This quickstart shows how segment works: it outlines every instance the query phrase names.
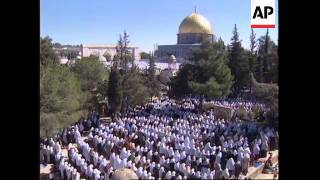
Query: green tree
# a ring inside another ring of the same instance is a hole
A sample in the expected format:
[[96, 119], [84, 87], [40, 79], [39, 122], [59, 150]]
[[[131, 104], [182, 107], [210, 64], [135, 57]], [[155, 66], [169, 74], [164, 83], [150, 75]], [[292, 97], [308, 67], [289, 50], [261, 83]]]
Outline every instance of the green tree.
[[[191, 93], [191, 89], [189, 86], [188, 82], [193, 80], [193, 75], [195, 72], [193, 71], [194, 65], [192, 64], [182, 64], [180, 69], [176, 76], [172, 78], [172, 80], [169, 85], [171, 86], [170, 93], [172, 95], [178, 98], [180, 98], [186, 95], [192, 94]], [[160, 76], [161, 78], [161, 73]]]
[[142, 52], [140, 54], [141, 59], [150, 59], [151, 57], [150, 53]]
[[111, 59], [111, 55], [110, 54], [106, 52], [103, 56], [105, 57], [107, 61], [110, 61]]
[[194, 52], [194, 62], [191, 64], [187, 64], [182, 67], [177, 76], [173, 78], [172, 87], [173, 93], [175, 96], [179, 96], [186, 95], [190, 92], [197, 95], [206, 96], [212, 98], [217, 98], [226, 96], [230, 94], [230, 89], [232, 85], [232, 76], [229, 68], [226, 63], [227, 61], [227, 57], [226, 52], [221, 43], [213, 42], [212, 43], [206, 40], [202, 43], [201, 48]]
[[126, 72], [128, 72], [129, 66], [128, 68], [128, 64], [131, 60], [133, 66], [133, 60], [134, 60], [130, 52], [128, 47], [130, 42], [129, 39], [129, 35], [128, 35], [125, 30], [122, 37], [121, 33], [118, 42], [118, 44], [116, 48], [117, 52], [117, 55], [119, 59], [120, 67]]
[[75, 59], [78, 55], [78, 51], [74, 50], [68, 50], [68, 56], [67, 54], [68, 59]]
[[[108, 93], [109, 105], [113, 114], [117, 112], [126, 110], [130, 106], [141, 105], [145, 103], [149, 96], [149, 90], [146, 84], [149, 79], [139, 72], [139, 71], [133, 62], [133, 59], [128, 49], [129, 40], [126, 32], [124, 32], [124, 36], [120, 35], [117, 48], [117, 53], [114, 57], [113, 66], [111, 72], [110, 79], [109, 77]], [[128, 69], [128, 64], [131, 60], [132, 64], [132, 68]]]
[[78, 55], [78, 51], [72, 49], [68, 49], [66, 50], [60, 50], [59, 54], [61, 58], [62, 57], [66, 57], [68, 59], [75, 59]]
[[257, 99], [265, 103], [268, 108], [270, 109], [267, 113], [266, 118], [267, 118], [266, 122], [274, 127], [278, 127], [279, 118], [278, 105], [278, 101], [279, 89], [277, 84], [265, 83], [261, 83], [257, 82], [253, 75], [253, 73], [250, 74], [253, 87], [253, 93], [256, 99]]
[[59, 43], [55, 43], [54, 42], [53, 47], [58, 48], [62, 48], [62, 45]]
[[278, 83], [278, 67], [279, 63], [278, 56], [278, 50], [277, 46], [274, 46], [271, 50], [271, 52], [269, 53], [267, 57], [270, 61], [270, 68], [269, 72], [266, 73], [266, 78], [267, 82], [274, 83]]
[[40, 37], [40, 63], [44, 65], [44, 64], [53, 63], [60, 64], [59, 59], [56, 53], [53, 48], [52, 39], [48, 36], [47, 36], [44, 38]]
[[59, 129], [69, 125], [74, 122], [78, 121], [80, 117], [85, 115], [86, 111], [85, 112], [86, 106], [85, 105], [88, 97], [88, 93], [82, 91], [80, 81], [76, 77], [74, 73], [66, 66], [60, 65], [58, 58], [53, 48], [52, 39], [48, 37], [44, 37], [46, 38], [41, 38], [40, 49], [40, 133], [41, 137], [46, 137], [50, 136], [54, 133]]
[[250, 42], [250, 52], [253, 56], [255, 54], [255, 50], [257, 45], [256, 38], [256, 33], [252, 30], [254, 29], [251, 29]]
[[268, 57], [269, 49], [270, 49], [269, 44], [270, 44], [269, 41], [270, 41], [269, 32], [267, 28], [267, 32], [265, 38], [262, 54], [263, 66], [263, 70], [264, 82], [267, 82], [266, 77], [267, 74], [270, 69], [268, 68], [270, 68], [269, 63], [270, 62]]
[[251, 29], [250, 42], [250, 51], [249, 66], [249, 70], [250, 72], [254, 72], [256, 67], [256, 49], [257, 43], [255, 37], [256, 37], [256, 33], [254, 33], [253, 29]]
[[103, 100], [108, 97], [108, 84], [109, 86], [108, 81], [108, 80], [108, 79], [101, 82], [99, 82], [97, 87], [97, 91], [101, 96], [99, 100]]
[[142, 75], [138, 70], [137, 68], [131, 68], [129, 72], [125, 75], [125, 77], [123, 81], [123, 101], [122, 110], [126, 110], [129, 107], [133, 107], [137, 105], [143, 105], [147, 100], [150, 95], [149, 96], [149, 91], [148, 87], [144, 85], [145, 83], [145, 79]]
[[258, 47], [257, 56], [258, 54], [257, 61], [258, 61], [256, 69], [256, 75], [258, 82], [264, 82], [268, 83], [273, 82], [278, 82], [278, 48], [276, 44], [270, 38], [268, 30], [265, 36], [261, 36], [258, 40]]
[[110, 108], [110, 112], [113, 118], [115, 113], [119, 112], [121, 107], [123, 96], [122, 88], [121, 84], [122, 78], [116, 63], [114, 63], [112, 69], [111, 67], [111, 72], [109, 77], [108, 92], [107, 91], [108, 97], [108, 101]]
[[224, 43], [224, 42], [220, 36], [217, 42], [217, 45], [218, 49], [223, 50], [221, 51], [226, 51], [226, 47]]
[[91, 57], [84, 57], [81, 59], [76, 61], [72, 68], [73, 71], [81, 81], [83, 91], [84, 90], [91, 90], [97, 87], [98, 83], [108, 78], [108, 74], [103, 64], [99, 62], [98, 58], [94, 56], [89, 56]]
[[[249, 64], [249, 72], [255, 72], [257, 64], [256, 48], [257, 44], [256, 39], [256, 33], [252, 30], [254, 29], [251, 29], [250, 42], [250, 47]], [[252, 89], [252, 84], [250, 80], [250, 93]]]
[[82, 91], [80, 82], [69, 68], [58, 64], [50, 63], [51, 64], [41, 65], [40, 68], [40, 133], [41, 137], [47, 137], [51, 135], [59, 129], [64, 127], [79, 120], [81, 116], [85, 116], [86, 111], [84, 110], [86, 109], [85, 105], [87, 100], [88, 94]]
[[160, 92], [160, 86], [159, 82], [156, 77], [156, 67], [154, 57], [155, 56], [151, 55], [149, 61], [149, 66], [147, 70], [147, 86], [149, 90], [149, 93], [151, 97], [155, 96], [159, 96]]
[[241, 45], [241, 41], [239, 39], [239, 34], [237, 30], [237, 26], [235, 25], [233, 32], [233, 37], [231, 38], [231, 42], [229, 52], [229, 66], [231, 70], [231, 72], [235, 79], [234, 78], [235, 81], [233, 85], [233, 95], [238, 96], [241, 91], [242, 90], [248, 87], [250, 79], [249, 78], [249, 70], [248, 53], [246, 53], [244, 49]]

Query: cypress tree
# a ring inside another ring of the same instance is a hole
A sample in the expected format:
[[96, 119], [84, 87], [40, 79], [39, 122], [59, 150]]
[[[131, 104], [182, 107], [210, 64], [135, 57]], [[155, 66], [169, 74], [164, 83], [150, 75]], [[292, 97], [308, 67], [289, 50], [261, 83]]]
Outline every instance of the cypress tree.
[[110, 112], [113, 118], [115, 113], [119, 112], [119, 111], [121, 107], [123, 95], [122, 91], [121, 82], [121, 75], [117, 67], [116, 63], [115, 62], [112, 68], [111, 67], [111, 72], [109, 77], [108, 92], [108, 102], [110, 106]]
[[[249, 71], [251, 72], [255, 72], [256, 66], [257, 66], [256, 51], [255, 52], [256, 44], [256, 33], [254, 33], [253, 29], [251, 29], [250, 42], [250, 47], [249, 64]], [[252, 84], [250, 80], [250, 93], [252, 89]]]
[[149, 93], [151, 97], [156, 96], [158, 96], [160, 92], [159, 93], [160, 89], [159, 82], [156, 77], [155, 72], [156, 74], [156, 67], [154, 58], [153, 53], [152, 53], [149, 60], [149, 66], [147, 72], [147, 83], [149, 90], [150, 93]]
[[241, 90], [245, 89], [249, 84], [249, 64], [247, 56], [246, 56], [244, 48], [241, 46], [241, 42], [239, 39], [239, 34], [237, 30], [237, 26], [235, 25], [233, 32], [233, 37], [231, 38], [231, 42], [229, 52], [229, 66], [231, 70], [231, 72], [235, 79], [235, 81], [233, 85], [233, 95], [238, 96]]

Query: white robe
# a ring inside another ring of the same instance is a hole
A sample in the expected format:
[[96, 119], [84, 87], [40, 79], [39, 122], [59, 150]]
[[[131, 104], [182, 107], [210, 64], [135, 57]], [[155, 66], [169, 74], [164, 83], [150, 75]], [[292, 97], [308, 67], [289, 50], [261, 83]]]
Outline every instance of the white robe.
[[120, 158], [122, 159], [126, 158], [127, 153], [126, 150], [123, 149], [120, 154]]
[[180, 161], [180, 159], [181, 157], [179, 152], [176, 152], [174, 156], [174, 158], [176, 162]]
[[220, 164], [222, 154], [223, 153], [219, 152], [216, 157], [215, 162], [216, 163]]
[[99, 155], [98, 157], [98, 153], [95, 153], [93, 158], [93, 162], [95, 166], [97, 166]]
[[235, 170], [235, 163], [233, 159], [234, 158], [230, 158], [227, 162], [226, 167], [227, 168], [230, 170], [233, 170], [231, 171]]
[[65, 166], [64, 165], [64, 161], [61, 161], [59, 165], [59, 168], [61, 176], [64, 177], [64, 172]]
[[255, 155], [259, 155], [260, 153], [260, 146], [259, 148], [258, 144], [256, 144], [253, 150], [253, 151]]

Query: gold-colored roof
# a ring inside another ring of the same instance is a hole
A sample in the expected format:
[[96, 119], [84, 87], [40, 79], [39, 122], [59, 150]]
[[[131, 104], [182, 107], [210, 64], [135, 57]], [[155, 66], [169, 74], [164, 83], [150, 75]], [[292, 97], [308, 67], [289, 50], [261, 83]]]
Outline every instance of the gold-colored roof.
[[211, 25], [209, 21], [203, 16], [200, 14], [196, 13], [192, 13], [192, 14], [186, 17], [181, 23], [179, 27], [179, 33], [200, 33], [213, 34]]

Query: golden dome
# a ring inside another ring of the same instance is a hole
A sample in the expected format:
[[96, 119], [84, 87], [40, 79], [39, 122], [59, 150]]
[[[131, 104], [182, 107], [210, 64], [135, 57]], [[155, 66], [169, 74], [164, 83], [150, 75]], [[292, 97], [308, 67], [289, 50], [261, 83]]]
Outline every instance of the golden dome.
[[184, 18], [179, 27], [179, 32], [180, 34], [187, 33], [198, 33], [213, 34], [210, 22], [203, 16], [200, 14], [196, 13], [192, 13], [191, 15]]
[[203, 16], [200, 14], [196, 13], [192, 13], [191, 15], [186, 17], [181, 23], [179, 27], [179, 33], [200, 33], [213, 34], [211, 25], [209, 21]]

